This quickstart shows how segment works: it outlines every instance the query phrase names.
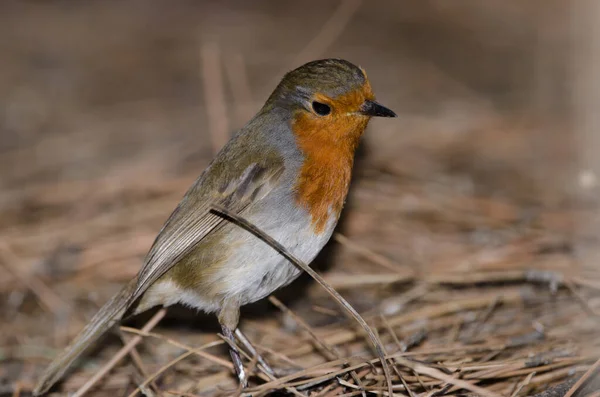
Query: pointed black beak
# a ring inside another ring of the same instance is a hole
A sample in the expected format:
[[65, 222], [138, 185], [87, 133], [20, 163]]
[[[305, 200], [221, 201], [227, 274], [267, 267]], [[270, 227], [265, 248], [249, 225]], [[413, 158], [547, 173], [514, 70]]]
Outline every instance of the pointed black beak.
[[366, 100], [363, 104], [360, 109], [361, 114], [373, 117], [397, 117], [397, 115], [391, 110], [385, 107], [374, 101]]

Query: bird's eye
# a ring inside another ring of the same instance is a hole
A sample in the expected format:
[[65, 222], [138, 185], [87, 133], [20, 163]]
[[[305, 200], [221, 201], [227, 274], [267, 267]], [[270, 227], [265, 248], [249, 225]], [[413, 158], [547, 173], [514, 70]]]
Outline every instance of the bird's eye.
[[312, 107], [313, 109], [318, 115], [323, 116], [330, 114], [331, 110], [330, 106], [326, 104], [315, 101], [312, 102]]

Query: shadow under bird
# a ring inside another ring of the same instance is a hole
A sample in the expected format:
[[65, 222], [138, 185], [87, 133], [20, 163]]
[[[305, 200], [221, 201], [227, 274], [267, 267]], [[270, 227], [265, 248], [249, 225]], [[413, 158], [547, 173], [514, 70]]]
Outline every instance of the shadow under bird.
[[[161, 229], [136, 277], [108, 302], [99, 311], [64, 351], [57, 356], [42, 375], [34, 391], [35, 395], [44, 394], [54, 385], [82, 352], [124, 317], [142, 312], [159, 305], [167, 306], [179, 303], [208, 312], [216, 312], [224, 335], [233, 341], [235, 333], [243, 344], [248, 343], [237, 329], [240, 307], [265, 297], [298, 277], [301, 271], [262, 240], [211, 211], [211, 205], [215, 204], [243, 217], [280, 243], [303, 262], [310, 263], [330, 238], [337, 223], [348, 191], [356, 148], [371, 116], [396, 117], [394, 112], [377, 103], [364, 70], [345, 60], [325, 59], [308, 63], [286, 74], [259, 112], [227, 143], [191, 187]], [[232, 359], [240, 384], [246, 385], [247, 380], [239, 353], [235, 348], [230, 348]]]

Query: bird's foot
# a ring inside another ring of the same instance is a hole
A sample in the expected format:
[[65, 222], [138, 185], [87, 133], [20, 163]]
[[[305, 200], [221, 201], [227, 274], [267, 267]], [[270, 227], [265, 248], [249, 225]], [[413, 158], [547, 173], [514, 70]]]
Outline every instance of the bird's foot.
[[250, 353], [254, 357], [256, 357], [258, 363], [264, 373], [272, 379], [275, 379], [276, 376], [274, 371], [265, 359], [260, 355], [256, 349], [249, 340], [243, 333], [239, 328], [236, 328], [235, 333], [236, 337], [241, 343]]
[[246, 388], [248, 384], [248, 375], [245, 370], [239, 349], [234, 343], [235, 339], [239, 341], [241, 346], [247, 350], [249, 356], [255, 359], [259, 369], [272, 380], [276, 379], [276, 375], [273, 369], [252, 344], [239, 328], [235, 328], [235, 336], [229, 327], [222, 325], [223, 335], [230, 341], [230, 353], [236, 375], [242, 388]]

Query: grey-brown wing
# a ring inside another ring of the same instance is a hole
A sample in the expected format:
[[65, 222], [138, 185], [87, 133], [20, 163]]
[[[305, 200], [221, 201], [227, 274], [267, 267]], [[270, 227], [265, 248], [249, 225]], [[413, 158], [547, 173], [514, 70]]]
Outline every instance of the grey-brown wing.
[[267, 194], [272, 188], [283, 172], [283, 168], [272, 167], [268, 169], [254, 163], [247, 167], [240, 177], [222, 186], [216, 192], [203, 196], [203, 202], [199, 202], [188, 193], [172, 214], [163, 227], [148, 254], [142, 268], [138, 274], [137, 285], [131, 297], [130, 304], [140, 297], [151, 285], [169, 270], [197, 244], [223, 222], [228, 222], [218, 215], [211, 212], [212, 205], [217, 204], [225, 207], [234, 213], [241, 214]]

